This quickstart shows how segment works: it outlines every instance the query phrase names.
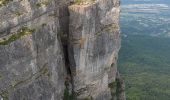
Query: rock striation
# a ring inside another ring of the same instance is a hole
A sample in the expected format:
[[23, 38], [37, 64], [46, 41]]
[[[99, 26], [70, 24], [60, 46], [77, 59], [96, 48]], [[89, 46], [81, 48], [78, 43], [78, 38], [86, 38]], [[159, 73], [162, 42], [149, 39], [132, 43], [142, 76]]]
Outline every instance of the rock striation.
[[111, 100], [125, 100], [124, 89], [124, 85], [118, 74], [117, 65], [118, 52], [120, 48], [120, 33], [119, 24], [120, 0], [0, 0], [0, 73], [0, 100]]
[[69, 47], [71, 63], [70, 66], [71, 70], [73, 73], [73, 80], [74, 90], [75, 92], [78, 96], [78, 98], [91, 98], [103, 100], [107, 100], [111, 99], [110, 90], [108, 86], [109, 83], [115, 81], [116, 73], [116, 69], [115, 65], [116, 63], [117, 55], [120, 45], [120, 34], [118, 25], [119, 19], [119, 5], [118, 7], [119, 2], [118, 1], [106, 0], [100, 0], [93, 3], [85, 5], [78, 5], [76, 4], [69, 7], [70, 16], [69, 39]]

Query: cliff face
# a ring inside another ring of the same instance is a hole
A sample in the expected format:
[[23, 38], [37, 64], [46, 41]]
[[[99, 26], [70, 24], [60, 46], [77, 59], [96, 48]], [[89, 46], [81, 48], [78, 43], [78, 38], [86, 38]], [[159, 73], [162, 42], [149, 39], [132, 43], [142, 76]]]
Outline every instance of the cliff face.
[[120, 83], [122, 83], [119, 79], [116, 64], [119, 49], [120, 49], [119, 15], [119, 0], [74, 0], [76, 1], [70, 0], [1, 0], [0, 3], [0, 72], [0, 100], [55, 100], [88, 99], [103, 100], [118, 99], [125, 100], [123, 93], [124, 89]]

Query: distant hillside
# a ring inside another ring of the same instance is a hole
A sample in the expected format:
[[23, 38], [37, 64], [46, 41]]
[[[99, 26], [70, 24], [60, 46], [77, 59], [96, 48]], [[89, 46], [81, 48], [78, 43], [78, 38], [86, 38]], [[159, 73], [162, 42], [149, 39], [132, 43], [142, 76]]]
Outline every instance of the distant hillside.
[[169, 42], [170, 44], [170, 39], [168, 38], [163, 38], [146, 36], [132, 35], [127, 36], [129, 37], [123, 38], [122, 42], [122, 46], [121, 50], [119, 54], [119, 59], [118, 68], [122, 75], [125, 81], [126, 85], [126, 92], [127, 100], [169, 100], [170, 96], [170, 72], [169, 74], [170, 68], [170, 61], [169, 63], [170, 55], [170, 47]]
[[[121, 16], [120, 23], [122, 35], [122, 47], [120, 51], [119, 56], [118, 68], [125, 81], [126, 85], [126, 92], [127, 100], [170, 100], [170, 64], [169, 59], [170, 61], [170, 44], [169, 46], [170, 40], [170, 10], [159, 10], [165, 7], [166, 8], [170, 7], [170, 0], [122, 0], [122, 11]], [[159, 4], [164, 4], [160, 6]]]

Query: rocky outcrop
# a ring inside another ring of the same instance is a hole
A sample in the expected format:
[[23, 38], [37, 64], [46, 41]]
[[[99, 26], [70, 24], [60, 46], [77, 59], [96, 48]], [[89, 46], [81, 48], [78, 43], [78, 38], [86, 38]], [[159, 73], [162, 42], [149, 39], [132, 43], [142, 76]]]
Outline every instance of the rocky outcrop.
[[120, 48], [119, 14], [119, 0], [47, 0], [1, 0], [0, 3], [0, 72], [0, 100], [59, 100], [84, 99], [107, 100], [114, 99], [117, 95], [112, 95], [116, 86], [112, 85], [116, 82], [117, 72], [116, 63], [118, 56], [118, 52]]
[[65, 85], [64, 85], [66, 74], [65, 64], [61, 42], [59, 38], [58, 34], [60, 30], [59, 18], [57, 17], [59, 14], [58, 7], [59, 9], [58, 1], [50, 0], [45, 0], [41, 1], [35, 0], [13, 0], [8, 3], [0, 8], [0, 32], [1, 30], [0, 37], [1, 35], [0, 42], [0, 92], [1, 97], [4, 100], [58, 100], [62, 98], [64, 93]]
[[119, 2], [114, 0], [115, 1], [109, 0], [100, 0], [95, 2], [87, 4], [82, 4], [80, 5], [76, 4], [69, 7], [70, 16], [69, 39], [69, 49], [70, 53], [71, 65], [70, 67], [73, 75], [73, 79], [74, 91], [76, 94], [78, 98], [89, 98], [104, 100], [111, 100], [110, 89], [108, 86], [109, 82], [111, 82], [115, 81], [116, 73], [116, 69], [115, 65], [116, 63], [117, 55], [120, 45], [120, 36], [118, 23], [119, 21]]

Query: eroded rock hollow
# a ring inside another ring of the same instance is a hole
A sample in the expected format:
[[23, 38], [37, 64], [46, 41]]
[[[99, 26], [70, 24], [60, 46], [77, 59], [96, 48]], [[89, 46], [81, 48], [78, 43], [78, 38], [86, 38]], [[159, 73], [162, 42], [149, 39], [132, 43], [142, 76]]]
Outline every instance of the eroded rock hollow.
[[0, 100], [125, 100], [124, 89], [124, 85], [117, 70], [117, 64], [118, 52], [120, 48], [120, 33], [119, 24], [120, 2], [119, 0], [0, 0]]

